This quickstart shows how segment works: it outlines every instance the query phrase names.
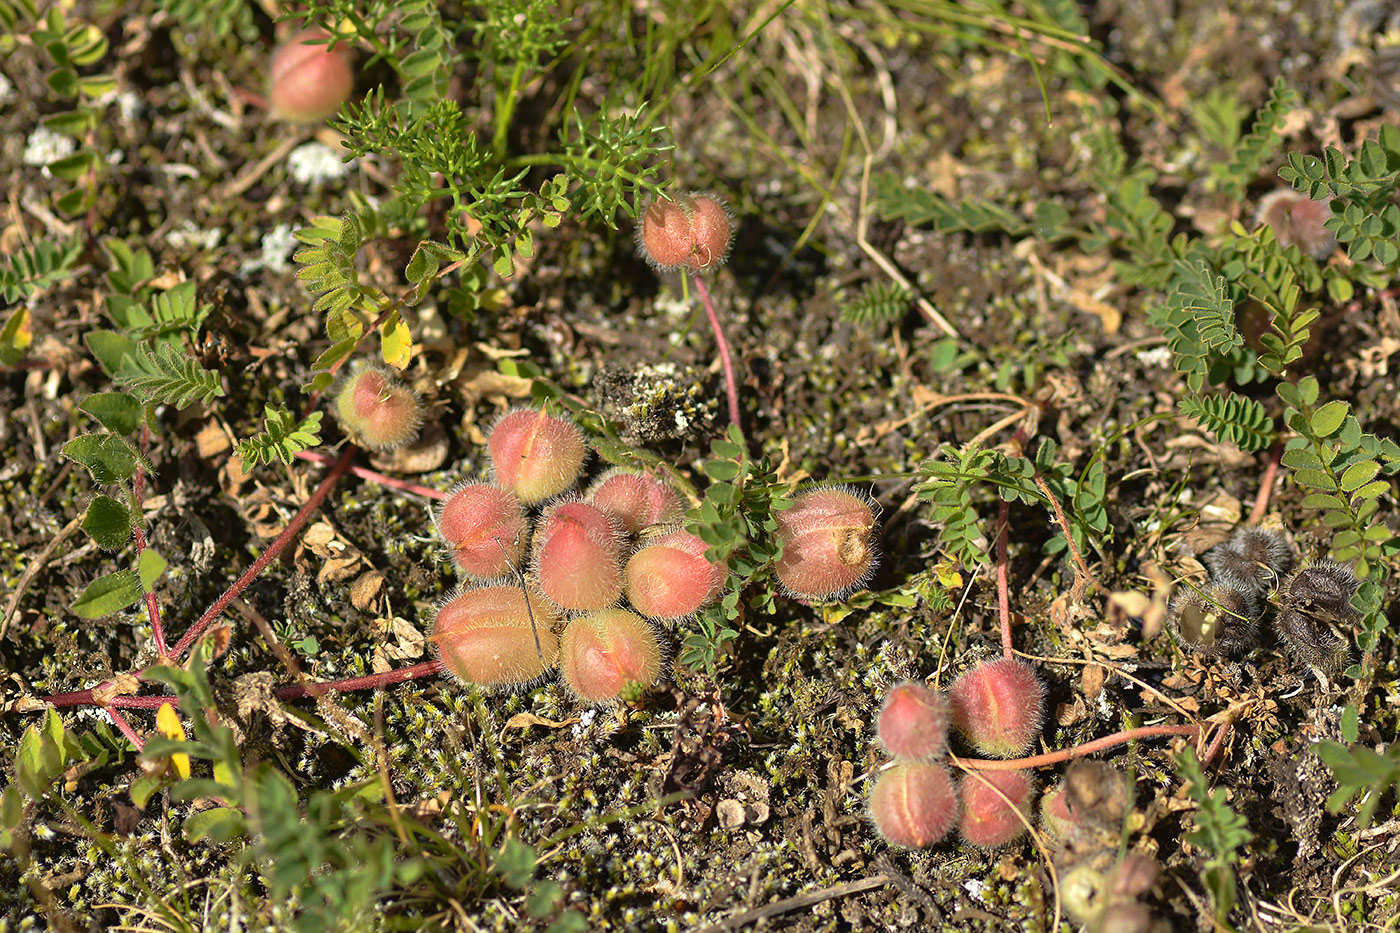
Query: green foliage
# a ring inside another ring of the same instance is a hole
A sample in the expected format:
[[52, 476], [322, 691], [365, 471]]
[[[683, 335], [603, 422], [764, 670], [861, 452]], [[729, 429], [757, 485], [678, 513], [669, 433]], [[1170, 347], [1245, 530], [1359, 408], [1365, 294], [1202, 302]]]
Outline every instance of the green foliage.
[[185, 27], [207, 33], [220, 39], [236, 36], [245, 41], [251, 41], [257, 38], [258, 32], [253, 15], [253, 6], [246, 0], [155, 0], [158, 6]]
[[[968, 445], [944, 444], [920, 465], [920, 479], [914, 488], [920, 498], [931, 503], [930, 521], [940, 526], [939, 550], [965, 568], [988, 564], [992, 561], [991, 537], [982, 530], [975, 491], [979, 484], [992, 485], [1002, 501], [1034, 503], [1044, 506], [1055, 521], [1053, 507], [1036, 482], [1037, 477], [1044, 481], [1066, 514], [1077, 548], [1099, 547], [1110, 529], [1105, 505], [1106, 475], [1101, 459], [1094, 458], [1075, 479], [1071, 465], [1056, 462], [1057, 445], [1047, 437], [1041, 441], [1033, 458], [1006, 455], [999, 451]], [[1062, 531], [1056, 521], [1057, 534], [1046, 544], [1046, 553], [1058, 553], [1068, 547]]]
[[1251, 131], [1242, 141], [1226, 147], [1232, 154], [1229, 163], [1212, 165], [1211, 173], [1221, 180], [1223, 193], [1237, 199], [1243, 196], [1246, 189], [1273, 158], [1280, 139], [1280, 129], [1284, 120], [1297, 104], [1298, 96], [1280, 76], [1271, 88], [1269, 98], [1256, 114]]
[[320, 444], [319, 430], [323, 412], [313, 412], [299, 422], [286, 406], [266, 405], [264, 412], [264, 430], [253, 437], [239, 442], [236, 446], [236, 452], [246, 470], [250, 471], [257, 466], [276, 461], [288, 466], [296, 454]]
[[1268, 416], [1262, 403], [1233, 393], [1223, 395], [1201, 396], [1186, 396], [1179, 400], [1178, 409], [1185, 415], [1192, 418], [1222, 441], [1231, 442], [1248, 453], [1266, 448], [1272, 440], [1274, 427], [1272, 418]]
[[1152, 322], [1164, 330], [1177, 370], [1184, 376], [1189, 390], [1198, 393], [1206, 381], [1212, 363], [1221, 360], [1225, 354], [1242, 347], [1243, 339], [1234, 325], [1234, 305], [1227, 292], [1224, 278], [1213, 273], [1203, 261], [1175, 260], [1172, 264], [1172, 282], [1165, 306], [1154, 309], [1150, 315]]
[[1223, 795], [1211, 789], [1192, 748], [1187, 746], [1177, 758], [1177, 772], [1185, 784], [1188, 794], [1197, 805], [1193, 829], [1186, 835], [1186, 841], [1204, 851], [1208, 857], [1200, 869], [1201, 880], [1211, 898], [1216, 922], [1225, 925], [1236, 902], [1236, 879], [1235, 868], [1240, 858], [1238, 850], [1250, 843], [1253, 838], [1245, 818], [1230, 808]]
[[149, 404], [167, 404], [182, 410], [197, 402], [207, 405], [214, 398], [225, 394], [218, 374], [205, 369], [194, 359], [167, 343], [142, 343], [137, 345], [136, 354], [126, 357], [130, 365], [114, 374], [116, 381], [131, 388]]
[[[74, 108], [46, 116], [42, 123], [50, 130], [85, 141], [98, 124], [98, 115], [91, 102], [115, 89], [116, 79], [108, 73], [89, 73], [89, 69], [106, 57], [108, 42], [102, 30], [92, 23], [69, 23], [61, 6], [52, 3], [41, 20], [27, 2], [23, 8], [10, 6], [3, 19], [16, 21], [20, 12], [36, 21], [29, 35], [36, 47], [43, 49], [53, 66], [45, 77], [45, 83], [56, 97], [74, 102]], [[71, 216], [85, 211], [94, 203], [98, 176], [104, 164], [102, 153], [90, 146], [82, 146], [75, 152], [49, 163], [47, 167], [53, 176], [68, 182], [79, 182], [55, 198], [55, 206]]]
[[[701, 538], [707, 545], [706, 558], [715, 563], [727, 563], [730, 572], [727, 589], [719, 604], [702, 611], [697, 623], [699, 630], [685, 636], [679, 660], [688, 667], [714, 672], [716, 660], [726, 644], [739, 634], [731, 625], [739, 616], [739, 601], [744, 592], [780, 555], [780, 546], [776, 540], [777, 522], [774, 514], [790, 506], [790, 486], [778, 480], [767, 457], [755, 461], [747, 452], [744, 438], [737, 426], [731, 425], [726, 437], [712, 442], [710, 456], [702, 466], [710, 481], [700, 505], [687, 516], [687, 530]], [[757, 587], [749, 606], [758, 611], [772, 611], [773, 587]]]
[[1278, 174], [1295, 189], [1315, 199], [1331, 196], [1333, 216], [1326, 225], [1347, 249], [1348, 258], [1357, 263], [1372, 258], [1385, 265], [1394, 266], [1400, 259], [1400, 208], [1394, 201], [1394, 194], [1400, 186], [1400, 129], [1386, 123], [1380, 128], [1377, 139], [1366, 139], [1355, 158], [1349, 160], [1335, 147], [1327, 147], [1322, 158], [1301, 153], [1292, 153]]
[[[1364, 829], [1371, 825], [1380, 804], [1391, 792], [1400, 787], [1400, 742], [1393, 742], [1379, 751], [1355, 743], [1350, 747], [1334, 741], [1322, 741], [1313, 745], [1312, 750], [1331, 770], [1338, 786], [1327, 801], [1328, 810], [1335, 814], [1358, 795], [1362, 797], [1356, 818], [1359, 828]], [[1348, 740], [1354, 743], [1356, 738], [1354, 725]]]
[[866, 286], [860, 294], [841, 308], [842, 321], [865, 326], [882, 325], [899, 321], [907, 314], [913, 299], [912, 295], [895, 282], [875, 282]]
[[62, 241], [41, 240], [30, 247], [20, 248], [5, 257], [0, 257], [0, 301], [7, 305], [15, 304], [66, 279], [72, 266], [82, 251], [82, 242], [76, 238]]
[[1167, 241], [1175, 221], [1163, 208], [1159, 200], [1151, 193], [1150, 186], [1155, 176], [1145, 168], [1102, 186], [1104, 217], [1102, 221], [1091, 224], [1083, 245], [1091, 252], [1115, 248], [1126, 255], [1115, 260], [1115, 265], [1125, 282], [1153, 289], [1164, 287], [1173, 275], [1173, 261], [1180, 251]]

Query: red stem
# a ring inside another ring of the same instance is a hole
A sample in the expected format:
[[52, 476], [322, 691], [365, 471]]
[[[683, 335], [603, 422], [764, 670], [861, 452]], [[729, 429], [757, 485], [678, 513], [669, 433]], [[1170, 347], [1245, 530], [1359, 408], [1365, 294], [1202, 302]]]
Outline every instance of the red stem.
[[[436, 499], [446, 499], [448, 494], [442, 491], [395, 478], [358, 466], [350, 466], [347, 471], [351, 474], [389, 488], [396, 489], [416, 495]], [[300, 451], [294, 455], [300, 459], [328, 466], [334, 462], [334, 458], [326, 454], [314, 451]]]
[[382, 687], [442, 673], [446, 667], [440, 659], [395, 669], [376, 674], [333, 681], [287, 685], [273, 690], [274, 697], [283, 700], [289, 700], [318, 696], [333, 691], [344, 692]]
[[238, 596], [257, 578], [268, 565], [299, 532], [317, 509], [349, 466], [358, 448], [348, 443], [321, 483], [283, 531], [279, 534], [263, 553], [219, 598], [175, 645], [173, 655], [180, 658], [230, 604]]
[[1070, 748], [1026, 758], [1007, 760], [988, 760], [960, 758], [954, 755], [949, 755], [955, 764], [968, 770], [995, 771], [1007, 771], [1049, 766], [1073, 759], [1082, 757], [1138, 739], [1157, 736], [1176, 735], [1187, 736], [1198, 735], [1202, 732], [1198, 726], [1189, 725], [1185, 726], [1149, 726], [1123, 731]]
[[1009, 603], [1008, 565], [1009, 502], [1002, 499], [999, 508], [998, 522], [999, 528], [996, 542], [998, 601], [1001, 635], [1005, 658], [1012, 659], [1015, 653], [1013, 649]]
[[139, 752], [144, 746], [144, 741], [121, 713], [114, 709], [109, 708], [106, 711], [116, 726], [132, 743]]
[[[142, 552], [147, 548], [148, 544], [144, 530], [141, 526], [141, 517], [145, 475], [143, 465], [139, 464], [133, 480], [133, 500], [135, 511], [133, 526], [136, 541], [138, 562]], [[153, 637], [160, 659], [167, 656], [167, 648], [163, 624], [157, 597], [154, 591], [147, 591], [145, 595], [146, 606], [153, 633]], [[149, 424], [143, 421], [140, 443], [142, 455], [146, 454], [149, 447], [150, 433]]]
[[1257, 496], [1249, 518], [1249, 523], [1253, 525], [1258, 524], [1267, 513], [1273, 486], [1278, 474], [1283, 448], [1281, 443], [1275, 445], [1270, 453], [1270, 457], [1263, 475]]
[[730, 424], [740, 426], [740, 412], [736, 380], [729, 348], [712, 302], [708, 288], [701, 276], [696, 275], [693, 279], [716, 339], [725, 376], [728, 400]]

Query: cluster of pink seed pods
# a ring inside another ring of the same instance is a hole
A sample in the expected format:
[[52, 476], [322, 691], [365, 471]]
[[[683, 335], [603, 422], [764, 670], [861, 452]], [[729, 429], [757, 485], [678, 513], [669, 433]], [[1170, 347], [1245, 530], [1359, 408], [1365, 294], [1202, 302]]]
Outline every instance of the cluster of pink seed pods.
[[1036, 788], [1030, 771], [974, 771], [955, 783], [944, 763], [951, 723], [979, 753], [1009, 759], [1030, 750], [1041, 728], [1045, 689], [1032, 669], [1023, 662], [1008, 658], [976, 665], [956, 680], [947, 697], [917, 682], [907, 682], [890, 689], [878, 719], [878, 739], [897, 761], [880, 775], [870, 792], [870, 815], [883, 838], [893, 845], [921, 848], [942, 841], [956, 825], [964, 841], [987, 849], [1010, 843], [1023, 834]]
[[581, 700], [594, 703], [612, 702], [633, 686], [650, 687], [661, 679], [664, 658], [656, 623], [683, 620], [717, 597], [728, 573], [705, 559], [706, 545], [681, 527], [686, 503], [675, 490], [648, 472], [614, 469], [603, 474], [580, 495], [574, 492], [589, 450], [576, 425], [542, 410], [523, 408], [508, 412], [486, 436], [493, 482], [466, 482], [453, 489], [437, 513], [436, 524], [456, 569], [469, 581], [440, 608], [433, 637], [448, 670], [462, 680], [488, 687], [520, 687], [540, 681], [557, 667], [564, 681]]

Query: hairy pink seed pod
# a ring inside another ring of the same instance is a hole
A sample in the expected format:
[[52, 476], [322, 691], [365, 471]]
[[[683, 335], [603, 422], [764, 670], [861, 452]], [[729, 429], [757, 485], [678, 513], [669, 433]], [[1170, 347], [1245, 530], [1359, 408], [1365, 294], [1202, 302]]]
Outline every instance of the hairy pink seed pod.
[[941, 694], [918, 682], [906, 682], [891, 689], [887, 695], [878, 718], [878, 735], [881, 742], [896, 758], [925, 761], [939, 759], [946, 752], [949, 721], [948, 703]]
[[776, 576], [791, 596], [808, 601], [821, 601], [842, 598], [865, 582], [873, 572], [876, 558], [873, 536], [876, 522], [871, 502], [845, 488], [827, 487], [799, 495], [789, 509], [775, 513], [777, 536], [783, 545], [783, 552], [775, 566]]
[[535, 409], [515, 409], [496, 422], [487, 435], [487, 445], [496, 484], [510, 491], [527, 507], [566, 491], [578, 480], [588, 450], [577, 427], [570, 422]]
[[607, 609], [574, 619], [565, 628], [560, 641], [560, 669], [565, 682], [576, 695], [587, 702], [604, 703], [617, 699], [627, 687], [634, 684], [649, 688], [660, 679], [662, 664], [661, 648], [655, 632], [645, 620], [628, 610]]
[[620, 559], [622, 539], [619, 529], [607, 514], [594, 506], [578, 501], [558, 503], [544, 512], [536, 529], [534, 544], [534, 565], [542, 592], [561, 609], [586, 612], [608, 608], [618, 602], [622, 594], [623, 580]]
[[462, 573], [481, 579], [495, 578], [511, 572], [519, 563], [525, 548], [526, 519], [519, 502], [513, 494], [493, 485], [481, 483], [466, 483], [455, 488], [443, 503], [436, 517], [437, 530], [452, 549], [453, 562]]
[[394, 379], [385, 368], [370, 365], [357, 368], [343, 381], [335, 399], [337, 416], [353, 441], [361, 446], [379, 450], [388, 450], [404, 445], [416, 437], [422, 418], [422, 404], [414, 393]]
[[1034, 787], [1033, 777], [1027, 770], [973, 772], [964, 777], [961, 783], [962, 811], [959, 821], [959, 830], [964, 839], [974, 845], [991, 848], [1003, 845], [1016, 839], [1026, 831], [1026, 825], [1022, 817], [1030, 813]]
[[1041, 729], [1044, 703], [1044, 686], [1031, 667], [1020, 659], [1005, 658], [981, 663], [967, 671], [955, 682], [949, 692], [950, 717], [953, 724], [981, 754], [1002, 758], [1012, 758], [1024, 753], [1032, 746]]
[[269, 71], [269, 95], [272, 114], [277, 118], [298, 123], [314, 123], [324, 120], [337, 112], [353, 90], [350, 45], [341, 41], [332, 52], [325, 44], [305, 44], [309, 41], [328, 38], [325, 32], [309, 30], [294, 34], [280, 45], [272, 56]]
[[1331, 218], [1330, 198], [1314, 200], [1291, 189], [1285, 188], [1273, 191], [1260, 200], [1257, 215], [1257, 223], [1270, 225], [1277, 241], [1283, 247], [1297, 246], [1301, 252], [1319, 260], [1324, 259], [1336, 248], [1336, 241], [1331, 231], [1325, 228], [1324, 223]]
[[683, 267], [697, 273], [718, 267], [727, 257], [733, 235], [733, 223], [726, 206], [720, 199], [705, 193], [690, 193], [669, 201], [661, 198], [653, 202], [644, 213], [638, 229], [638, 246], [642, 255], [653, 268], [663, 272]]
[[636, 534], [649, 526], [674, 524], [683, 517], [685, 505], [679, 494], [668, 485], [648, 473], [620, 468], [614, 468], [601, 475], [588, 489], [584, 500], [612, 514], [622, 522], [630, 533]]
[[698, 537], [679, 529], [647, 543], [632, 555], [624, 569], [624, 589], [628, 599], [638, 612], [653, 619], [676, 620], [688, 617], [717, 596], [727, 579], [727, 569], [722, 565], [713, 564], [704, 557], [708, 546]]
[[1068, 798], [1063, 784], [1057, 784], [1054, 788], [1042, 796], [1040, 809], [1041, 813], [1041, 826], [1051, 836], [1057, 839], [1063, 838], [1076, 821], [1074, 814], [1069, 807]]
[[870, 814], [881, 836], [891, 845], [907, 847], [921, 847], [934, 844], [946, 836], [956, 822], [959, 809], [957, 790], [945, 767], [938, 764], [919, 762], [907, 762], [898, 764], [882, 773], [877, 780], [870, 794]]
[[460, 680], [483, 686], [524, 686], [541, 678], [558, 663], [559, 643], [551, 627], [557, 620], [557, 612], [534, 592], [527, 596], [518, 586], [494, 585], [462, 590], [439, 609], [431, 641], [436, 643], [446, 669]]

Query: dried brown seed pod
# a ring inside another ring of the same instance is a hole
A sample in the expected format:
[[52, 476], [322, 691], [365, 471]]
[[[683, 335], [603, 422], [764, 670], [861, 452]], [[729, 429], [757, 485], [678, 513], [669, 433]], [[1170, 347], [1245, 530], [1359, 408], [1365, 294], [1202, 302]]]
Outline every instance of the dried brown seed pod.
[[1215, 579], [1242, 579], [1249, 582], [1257, 595], [1264, 596], [1275, 588], [1279, 582], [1293, 567], [1294, 555], [1286, 537], [1281, 531], [1253, 525], [1243, 525], [1236, 529], [1230, 539], [1207, 552], [1203, 560]]
[[1351, 568], [1330, 560], [1318, 560], [1305, 565], [1287, 578], [1280, 589], [1281, 606], [1275, 625], [1279, 637], [1295, 657], [1325, 672], [1335, 672], [1345, 667], [1350, 656], [1350, 630], [1361, 615], [1350, 603], [1360, 584]]
[[1168, 624], [1178, 641], [1207, 656], [1236, 656], [1250, 649], [1257, 643], [1262, 609], [1252, 582], [1231, 571], [1223, 571], [1214, 575], [1210, 582], [1200, 586], [1184, 581], [1173, 595], [1168, 607]]

